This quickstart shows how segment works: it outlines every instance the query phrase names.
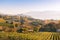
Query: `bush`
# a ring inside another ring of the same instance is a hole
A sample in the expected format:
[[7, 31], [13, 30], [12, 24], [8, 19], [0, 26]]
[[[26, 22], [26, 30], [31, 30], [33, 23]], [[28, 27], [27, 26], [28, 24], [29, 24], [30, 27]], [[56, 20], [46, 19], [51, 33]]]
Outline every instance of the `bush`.
[[14, 28], [13, 24], [1, 23], [0, 22], [0, 26], [6, 26], [10, 28]]

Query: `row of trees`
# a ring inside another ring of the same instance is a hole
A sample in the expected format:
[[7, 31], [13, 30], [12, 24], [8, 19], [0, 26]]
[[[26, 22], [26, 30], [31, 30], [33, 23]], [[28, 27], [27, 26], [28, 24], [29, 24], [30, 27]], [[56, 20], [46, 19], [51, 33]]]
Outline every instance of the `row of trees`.
[[55, 25], [58, 25], [53, 22], [52, 22], [50, 23], [49, 23], [40, 28], [40, 31], [44, 32], [42, 31], [51, 32], [56, 32], [57, 30], [57, 26]]
[[[60, 27], [60, 24], [57, 24], [52, 22], [44, 25], [42, 24], [40, 24], [36, 22], [33, 22], [29, 24], [32, 26], [34, 32], [57, 32], [58, 27]], [[22, 32], [24, 30], [22, 29], [18, 30]], [[28, 31], [26, 29], [28, 28], [25, 28], [25, 31]], [[41, 27], [38, 26], [41, 25]]]

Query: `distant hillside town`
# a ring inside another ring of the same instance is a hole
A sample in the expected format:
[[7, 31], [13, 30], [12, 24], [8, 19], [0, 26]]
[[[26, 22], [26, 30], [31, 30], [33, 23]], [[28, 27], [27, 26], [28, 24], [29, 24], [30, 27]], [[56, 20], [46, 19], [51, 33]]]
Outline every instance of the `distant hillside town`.
[[6, 15], [0, 14], [0, 31], [3, 32], [60, 32], [60, 20], [56, 20], [50, 19], [44, 20], [32, 18], [31, 16], [23, 15], [24, 14], [14, 15]]

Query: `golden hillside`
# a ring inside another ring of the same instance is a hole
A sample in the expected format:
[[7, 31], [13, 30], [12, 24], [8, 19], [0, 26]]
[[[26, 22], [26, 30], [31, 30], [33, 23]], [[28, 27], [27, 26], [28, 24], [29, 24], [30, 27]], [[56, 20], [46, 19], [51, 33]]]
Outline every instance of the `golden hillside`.
[[7, 22], [2, 18], [0, 18], [0, 22]]

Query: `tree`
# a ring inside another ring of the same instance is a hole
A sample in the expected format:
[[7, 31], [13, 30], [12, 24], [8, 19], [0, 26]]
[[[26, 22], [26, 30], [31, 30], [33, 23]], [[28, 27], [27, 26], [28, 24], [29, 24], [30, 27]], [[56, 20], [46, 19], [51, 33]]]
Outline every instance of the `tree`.
[[23, 32], [25, 33], [29, 30], [27, 28], [23, 28]]
[[60, 21], [57, 25], [56, 23], [56, 28], [59, 29], [60, 29]]
[[2, 15], [0, 15], [0, 18], [2, 18]]
[[56, 26], [56, 24], [52, 22], [50, 23], [49, 23], [45, 25], [43, 26], [45, 27], [40, 28], [40, 31], [52, 32], [56, 32], [57, 29], [55, 28]]
[[34, 27], [33, 31], [36, 32], [38, 32], [39, 29], [36, 27]]
[[15, 24], [15, 27], [18, 27], [18, 24]]
[[38, 32], [39, 30], [39, 28], [38, 28], [40, 24], [39, 22], [33, 21], [35, 22], [31, 22], [30, 25], [34, 27], [33, 28], [34, 32]]
[[21, 28], [18, 30], [17, 31], [18, 33], [22, 33], [23, 29]]

